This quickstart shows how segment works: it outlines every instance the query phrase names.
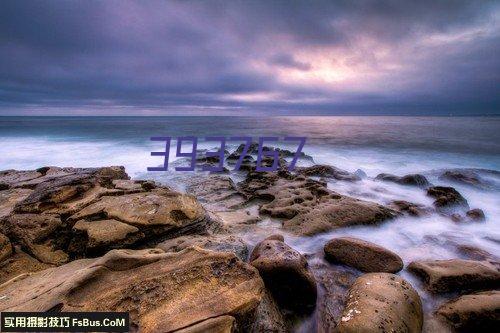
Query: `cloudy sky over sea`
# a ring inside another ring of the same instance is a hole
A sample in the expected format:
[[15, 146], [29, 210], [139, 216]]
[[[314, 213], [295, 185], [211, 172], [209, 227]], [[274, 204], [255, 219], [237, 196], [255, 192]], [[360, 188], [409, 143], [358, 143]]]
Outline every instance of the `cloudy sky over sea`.
[[500, 1], [155, 1], [6, 1], [0, 2], [0, 115], [70, 115], [267, 114], [471, 114], [500, 114]]

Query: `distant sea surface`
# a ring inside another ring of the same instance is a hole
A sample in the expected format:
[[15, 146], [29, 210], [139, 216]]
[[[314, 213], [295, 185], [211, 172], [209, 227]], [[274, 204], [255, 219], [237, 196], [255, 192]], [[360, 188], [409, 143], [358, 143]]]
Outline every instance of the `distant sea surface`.
[[[0, 169], [31, 169], [47, 165], [88, 167], [89, 166], [124, 165], [131, 176], [137, 175], [145, 171], [147, 166], [154, 166], [161, 163], [159, 157], [150, 157], [150, 151], [161, 150], [161, 144], [149, 141], [151, 136], [227, 136], [279, 136], [306, 136], [307, 140], [304, 151], [314, 157], [316, 162], [330, 164], [352, 171], [361, 168], [371, 177], [382, 171], [402, 174], [438, 168], [461, 167], [486, 168], [500, 170], [500, 117], [418, 117], [352, 116], [326, 117], [307, 117], [82, 117], [0, 117]], [[217, 144], [200, 142], [200, 147], [211, 148]]]

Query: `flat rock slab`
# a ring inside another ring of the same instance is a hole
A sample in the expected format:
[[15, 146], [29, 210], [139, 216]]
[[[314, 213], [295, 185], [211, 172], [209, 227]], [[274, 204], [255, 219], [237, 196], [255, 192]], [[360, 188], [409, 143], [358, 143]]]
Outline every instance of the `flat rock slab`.
[[104, 215], [108, 218], [115, 219], [130, 224], [143, 227], [152, 226], [162, 226], [181, 227], [194, 222], [201, 220], [205, 217], [206, 213], [203, 208], [194, 197], [182, 194], [165, 189], [156, 189], [150, 192], [129, 194], [120, 196], [112, 196], [104, 197], [97, 202], [86, 207], [77, 213], [71, 216], [69, 220], [92, 219]]
[[33, 191], [29, 189], [18, 188], [16, 189], [8, 189], [0, 191], [0, 220], [5, 217], [6, 217], [12, 214], [16, 205], [21, 202], [25, 199], [30, 196]]
[[246, 201], [246, 197], [239, 192], [231, 178], [227, 176], [215, 175], [208, 176], [200, 176], [191, 178], [187, 187], [187, 193], [191, 194], [198, 198], [208, 209], [215, 211], [224, 211], [231, 210], [241, 205]]
[[420, 333], [422, 329], [423, 319], [422, 304], [419, 296], [410, 284], [399, 276], [388, 273], [369, 273], [363, 275], [356, 280], [350, 289], [347, 303], [340, 322], [336, 330], [341, 333], [380, 332], [397, 332]]
[[57, 209], [60, 204], [79, 198], [84, 197], [86, 192], [96, 187], [111, 188], [113, 179], [129, 179], [123, 167], [104, 167], [102, 168], [65, 168], [64, 172], [59, 171], [49, 176], [46, 175], [39, 178], [40, 181], [33, 188], [33, 192], [25, 199], [17, 204], [15, 210], [19, 213], [39, 213], [49, 209]]
[[283, 223], [283, 228], [298, 235], [312, 235], [342, 227], [364, 224], [373, 225], [395, 217], [399, 214], [391, 209], [372, 202], [364, 201], [341, 195], [328, 189], [326, 183], [301, 176], [296, 176], [283, 172], [269, 174], [265, 173], [261, 174], [249, 173], [246, 180], [240, 183], [242, 190], [251, 196], [269, 201], [261, 206], [260, 213], [269, 215], [273, 217], [286, 219]]
[[496, 288], [500, 285], [500, 273], [497, 267], [486, 261], [481, 261], [457, 259], [441, 260], [416, 261], [409, 264], [408, 269], [421, 278], [429, 291], [439, 293], [466, 290], [472, 290]]
[[242, 260], [246, 261], [248, 254], [248, 245], [239, 237], [235, 235], [223, 234], [217, 234], [213, 235], [186, 235], [167, 240], [156, 246], [166, 252], [178, 252], [195, 245], [204, 249], [221, 252], [233, 253]]
[[395, 273], [399, 271], [403, 268], [403, 260], [395, 253], [376, 244], [360, 239], [349, 237], [339, 237], [331, 240], [325, 244], [324, 249], [326, 259], [332, 262], [344, 264], [355, 268], [365, 272], [380, 272]]
[[256, 269], [244, 263], [231, 254], [208, 251], [197, 248], [190, 248], [178, 253], [168, 254], [160, 250], [112, 250], [101, 258], [77, 260], [62, 266], [45, 270], [0, 286], [0, 294], [6, 296], [0, 300], [0, 311], [47, 311], [57, 306], [60, 311], [126, 311], [130, 313], [132, 327], [142, 332], [170, 332], [191, 326], [209, 319], [227, 315], [235, 317], [240, 328], [253, 315], [264, 293], [264, 285]]
[[436, 314], [445, 320], [450, 326], [459, 331], [474, 332], [493, 332], [497, 330], [500, 322], [500, 291], [496, 290], [467, 295], [463, 295], [440, 306]]
[[[85, 252], [90, 252], [97, 251], [101, 249], [112, 248], [118, 248], [133, 244], [144, 237], [144, 236], [137, 227], [112, 219], [108, 219], [106, 220], [89, 221], [81, 220], [77, 221], [73, 227], [74, 234], [72, 242], [85, 245]], [[81, 234], [83, 240], [77, 240], [79, 234]]]

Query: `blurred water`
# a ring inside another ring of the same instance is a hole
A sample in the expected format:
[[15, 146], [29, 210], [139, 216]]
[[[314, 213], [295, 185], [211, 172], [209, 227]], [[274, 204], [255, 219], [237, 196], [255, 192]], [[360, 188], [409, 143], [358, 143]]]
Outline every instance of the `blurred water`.
[[[170, 181], [190, 176], [186, 174], [145, 173], [147, 166], [156, 166], [162, 163], [161, 158], [150, 156], [150, 152], [161, 150], [163, 144], [149, 141], [150, 136], [226, 136], [279, 136], [304, 136], [308, 138], [304, 150], [318, 163], [330, 164], [351, 171], [361, 168], [372, 178], [382, 171], [401, 175], [423, 171], [433, 184], [454, 185], [468, 201], [471, 207], [484, 209], [486, 221], [482, 223], [456, 224], [447, 218], [434, 214], [419, 218], [403, 217], [379, 226], [364, 226], [337, 230], [311, 237], [298, 237], [284, 233], [280, 228], [280, 222], [268, 218], [259, 224], [258, 229], [241, 235], [253, 245], [271, 233], [278, 232], [285, 234], [287, 243], [304, 253], [320, 253], [325, 242], [335, 236], [348, 235], [375, 242], [398, 253], [406, 264], [416, 259], [443, 259], [463, 257], [456, 247], [460, 245], [475, 246], [496, 255], [500, 255], [500, 196], [498, 191], [484, 191], [441, 181], [430, 170], [445, 168], [483, 168], [500, 170], [500, 117], [460, 118], [436, 117], [271, 117], [267, 118], [247, 117], [0, 117], [0, 169], [32, 169], [47, 165], [83, 167], [113, 165], [124, 165], [129, 174], [136, 177], [154, 177], [159, 180]], [[365, 179], [359, 182], [331, 182], [328, 187], [340, 193], [385, 204], [393, 200], [405, 200], [430, 206], [432, 202], [422, 189]], [[426, 312], [430, 312], [441, 299], [426, 293], [417, 279], [404, 270], [401, 275], [410, 280], [422, 296]], [[200, 142], [199, 148], [212, 148], [217, 144]], [[287, 145], [292, 150], [296, 147]]]

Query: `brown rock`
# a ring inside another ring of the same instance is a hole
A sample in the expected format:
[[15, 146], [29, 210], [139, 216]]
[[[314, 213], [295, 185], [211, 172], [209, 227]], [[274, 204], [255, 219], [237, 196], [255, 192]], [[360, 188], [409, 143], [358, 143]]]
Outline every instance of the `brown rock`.
[[480, 261], [455, 259], [443, 260], [416, 261], [411, 263], [408, 267], [409, 270], [421, 278], [429, 291], [438, 293], [443, 292], [448, 292], [464, 290], [473, 290], [494, 288], [500, 286], [500, 274], [497, 268], [487, 261]]
[[405, 185], [423, 187], [423, 188], [429, 186], [430, 184], [426, 177], [422, 175], [418, 174], [412, 174], [401, 177], [396, 176], [391, 174], [382, 173], [377, 175], [375, 179], [377, 180], [393, 182], [401, 185]]
[[11, 189], [0, 191], [0, 220], [5, 217], [9, 216], [13, 213], [15, 205], [23, 200], [29, 196], [33, 191], [28, 189], [16, 188], [18, 189]]
[[103, 168], [87, 168], [83, 169], [73, 168], [65, 168], [63, 172], [58, 172], [49, 176], [43, 176], [44, 180], [40, 182], [33, 188], [33, 192], [26, 198], [15, 206], [16, 212], [21, 213], [39, 213], [51, 209], [56, 209], [60, 205], [72, 200], [77, 200], [85, 197], [85, 193], [98, 187], [112, 187], [112, 180], [117, 179], [128, 179], [123, 167], [105, 167]]
[[391, 202], [388, 206], [388, 207], [397, 211], [401, 213], [405, 213], [411, 216], [416, 216], [418, 217], [427, 215], [432, 211], [429, 208], [422, 205], [417, 204], [409, 202], [402, 200], [396, 200]]
[[23, 183], [27, 182], [40, 177], [44, 175], [36, 170], [28, 171], [5, 170], [0, 172], [0, 182], [6, 185], [10, 188], [18, 188], [25, 187]]
[[250, 256], [250, 264], [258, 269], [267, 287], [281, 307], [293, 310], [300, 313], [308, 313], [313, 309], [315, 304], [317, 295], [316, 284], [314, 277], [308, 267], [307, 260], [301, 254], [290, 247], [282, 241], [274, 239], [269, 239], [263, 241], [256, 245]]
[[427, 195], [428, 195], [436, 199], [434, 202], [434, 205], [438, 211], [445, 213], [449, 213], [452, 209], [457, 208], [469, 209], [467, 201], [458, 191], [451, 187], [435, 186], [427, 189]]
[[270, 293], [266, 290], [261, 302], [257, 308], [256, 312], [251, 329], [251, 333], [284, 333], [289, 332], [286, 325], [284, 317], [274, 300]]
[[47, 264], [59, 265], [68, 261], [68, 256], [62, 249], [66, 242], [65, 225], [57, 214], [13, 214], [5, 219], [0, 228], [3, 232], [10, 237], [13, 242], [20, 244], [23, 249], [38, 260]]
[[44, 270], [53, 266], [41, 262], [37, 260], [29, 255], [25, 253], [19, 248], [15, 248], [14, 253], [4, 260], [0, 262], [0, 285], [8, 281], [17, 277], [26, 275], [26, 274], [39, 271]]
[[493, 332], [497, 330], [500, 319], [500, 291], [496, 290], [461, 296], [440, 306], [436, 314], [441, 317], [452, 327], [458, 331], [465, 332]]
[[8, 258], [12, 253], [12, 246], [9, 240], [6, 236], [1, 233], [0, 234], [0, 262], [1, 262]]
[[200, 323], [190, 326], [186, 328], [175, 331], [177, 333], [233, 333], [236, 328], [236, 321], [234, 317], [226, 315], [221, 316], [205, 320]]
[[351, 266], [364, 272], [380, 272], [395, 273], [399, 271], [403, 268], [403, 261], [398, 255], [393, 252], [373, 243], [359, 239], [350, 237], [339, 237], [331, 240], [325, 244], [324, 249], [326, 259], [333, 262], [340, 263]]
[[395, 211], [372, 202], [365, 201], [343, 196], [338, 198], [334, 195], [322, 198], [311, 208], [302, 213], [298, 214], [291, 219], [283, 222], [283, 227], [292, 232], [301, 235], [312, 235], [342, 227], [357, 225], [375, 225], [392, 218], [398, 215]]
[[[439, 177], [440, 180], [444, 180], [452, 182], [459, 184], [477, 188], [482, 189], [493, 189], [493, 184], [492, 184], [479, 175], [479, 171], [490, 175], [496, 171], [490, 170], [485, 170], [463, 169], [455, 169], [453, 170], [448, 170], [441, 174]], [[498, 177], [498, 172], [496, 172], [497, 177]]]
[[77, 221], [73, 227], [73, 236], [70, 246], [70, 252], [74, 253], [89, 254], [93, 254], [106, 251], [112, 249], [122, 248], [135, 243], [140, 239], [144, 238], [144, 234], [136, 227], [113, 219], [90, 221], [81, 220]]
[[480, 209], [476, 209], [473, 209], [466, 212], [466, 216], [470, 219], [474, 221], [483, 221], [485, 220], [485, 216], [484, 212]]
[[422, 329], [423, 317], [421, 300], [419, 296], [409, 283], [397, 275], [386, 273], [371, 273], [360, 276], [350, 289], [348, 300], [338, 327], [338, 332], [342, 333], [379, 332], [399, 332], [420, 333]]
[[209, 250], [221, 252], [233, 253], [242, 260], [246, 261], [248, 254], [248, 246], [239, 236], [224, 234], [217, 234], [213, 235], [186, 235], [167, 240], [156, 246], [166, 252], [178, 252], [195, 245], [202, 248]]
[[195, 230], [204, 231], [208, 227], [209, 221], [207, 217], [207, 213], [194, 197], [175, 192], [168, 189], [160, 188], [162, 189], [154, 189], [150, 192], [145, 192], [130, 194], [119, 196], [109, 196], [103, 197], [97, 202], [86, 207], [69, 218], [70, 221], [104, 219], [114, 219], [139, 228], [143, 233], [161, 234], [163, 235], [168, 234], [172, 237], [186, 232]]
[[361, 178], [354, 174], [341, 169], [337, 168], [333, 166], [325, 165], [316, 165], [308, 167], [297, 168], [297, 173], [307, 176], [323, 177], [328, 178], [333, 178], [337, 180], [350, 181], [359, 181]]
[[193, 195], [201, 202], [205, 204], [207, 208], [216, 211], [224, 211], [232, 209], [239, 206], [246, 201], [246, 197], [239, 192], [231, 178], [227, 176], [217, 175], [208, 175], [210, 176], [198, 177], [194, 177], [189, 180], [189, 184], [186, 189], [188, 193]]
[[291, 176], [285, 172], [279, 173], [272, 175], [250, 175], [241, 185], [246, 192], [253, 193], [254, 197], [270, 201], [271, 202], [261, 205], [260, 212], [275, 217], [287, 219], [283, 223], [284, 229], [300, 235], [311, 235], [341, 227], [363, 224], [376, 224], [397, 215], [396, 211], [371, 202], [356, 199], [341, 195], [332, 191], [328, 190], [325, 183], [306, 178], [302, 176]]
[[259, 216], [258, 211], [255, 211], [247, 209], [237, 209], [239, 210], [225, 211], [220, 211], [216, 213], [220, 218], [226, 225], [237, 225], [239, 224], [252, 225], [260, 221], [261, 217]]
[[87, 259], [77, 260], [56, 268], [49, 269], [0, 286], [0, 294], [6, 297], [0, 304], [0, 311], [47, 311], [57, 306], [60, 311], [125, 311], [130, 313], [131, 329], [143, 332], [174, 331], [193, 326], [209, 319], [225, 316], [235, 317], [237, 326], [244, 330], [244, 324], [255, 315], [255, 311], [263, 295], [264, 285], [256, 269], [244, 263], [231, 254], [208, 251], [197, 248], [191, 248], [175, 254], [167, 254], [158, 249], [137, 251], [127, 250], [112, 250], [99, 259]]
[[315, 312], [315, 316], [316, 328], [310, 327], [307, 331], [314, 331], [318, 333], [324, 333], [335, 332], [335, 329], [341, 320], [343, 310], [346, 303], [349, 289], [359, 275], [359, 272], [351, 268], [342, 266], [331, 265], [317, 257], [315, 261], [314, 258], [310, 266], [318, 285], [318, 299]]

